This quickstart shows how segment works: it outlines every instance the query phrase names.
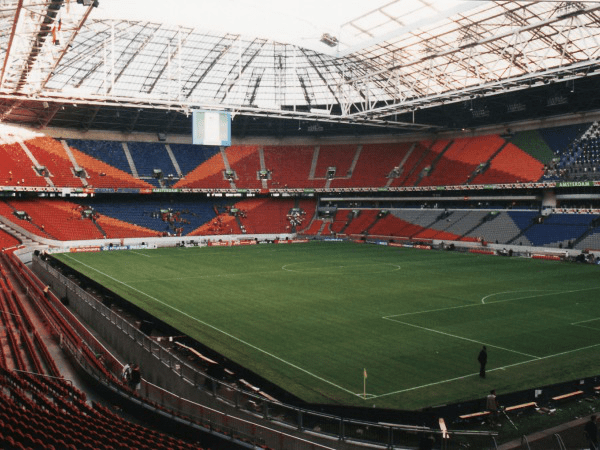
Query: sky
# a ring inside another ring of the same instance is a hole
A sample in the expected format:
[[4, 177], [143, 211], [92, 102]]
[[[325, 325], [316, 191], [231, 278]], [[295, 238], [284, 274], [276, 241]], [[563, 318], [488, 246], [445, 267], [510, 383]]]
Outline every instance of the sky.
[[324, 32], [334, 36], [338, 35], [342, 24], [387, 3], [391, 0], [224, 0], [172, 0], [168, 2], [161, 0], [99, 0], [99, 7], [93, 13], [92, 18], [110, 18], [139, 20], [194, 27], [203, 30], [238, 33], [252, 37], [262, 37], [284, 43], [289, 43], [313, 48]]

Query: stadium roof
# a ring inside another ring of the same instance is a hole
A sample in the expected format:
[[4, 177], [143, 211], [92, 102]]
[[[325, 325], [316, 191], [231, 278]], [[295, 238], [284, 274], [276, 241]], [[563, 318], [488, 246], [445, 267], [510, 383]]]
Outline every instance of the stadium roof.
[[[204, 1], [202, 11], [181, 0], [183, 19], [164, 10], [174, 6], [161, 1], [157, 10], [149, 0], [141, 4], [131, 0], [129, 10], [114, 7], [110, 0], [11, 0], [0, 0], [0, 120], [46, 127], [76, 121], [94, 127], [97, 114], [128, 109], [128, 131], [141, 127], [147, 110], [172, 112], [172, 117], [186, 117], [192, 109], [226, 109], [236, 114], [363, 125], [410, 130], [432, 129], [443, 125], [415, 119], [414, 111], [502, 95], [559, 82], [573, 90], [576, 80], [593, 76], [600, 68], [600, 2], [397, 0], [366, 2], [302, 2], [306, 7], [290, 6], [287, 12], [273, 2], [222, 0], [213, 12]], [[85, 108], [86, 117], [73, 116], [75, 107]], [[490, 114], [482, 107], [477, 114]], [[278, 26], [270, 29], [269, 20]]]

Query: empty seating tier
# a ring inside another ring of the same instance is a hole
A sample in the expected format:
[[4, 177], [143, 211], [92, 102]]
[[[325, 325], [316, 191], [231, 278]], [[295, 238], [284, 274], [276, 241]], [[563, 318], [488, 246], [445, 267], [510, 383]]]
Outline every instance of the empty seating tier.
[[260, 189], [262, 186], [261, 180], [257, 177], [261, 169], [259, 154], [257, 146], [233, 146], [226, 149], [226, 156], [231, 169], [234, 172], [236, 177], [234, 181], [238, 188], [256, 189]]
[[226, 188], [230, 188], [230, 182], [225, 178], [225, 174], [226, 167], [222, 156], [218, 149], [207, 147], [201, 150], [203, 153], [212, 155], [206, 161], [187, 174], [185, 178], [174, 185], [177, 188], [205, 188], [209, 189]]
[[511, 143], [508, 143], [497, 156], [491, 160], [489, 168], [483, 173], [475, 177], [471, 184], [495, 184], [538, 181], [542, 176], [544, 172], [544, 165], [540, 162], [521, 150]]
[[0, 249], [3, 249], [13, 247], [18, 245], [21, 243], [18, 239], [4, 231], [0, 229]]
[[269, 183], [269, 187], [274, 188], [296, 188], [311, 187], [309, 183], [309, 176], [314, 154], [314, 147], [310, 146], [265, 146], [263, 150], [266, 170], [271, 171], [271, 179]]

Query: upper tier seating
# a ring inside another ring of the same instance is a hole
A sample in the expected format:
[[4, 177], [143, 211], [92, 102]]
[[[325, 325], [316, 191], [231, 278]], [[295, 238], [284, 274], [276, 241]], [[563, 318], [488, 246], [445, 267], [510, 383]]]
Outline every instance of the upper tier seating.
[[131, 174], [114, 167], [74, 148], [71, 148], [71, 152], [78, 165], [84, 168], [87, 176], [87, 180], [89, 187], [109, 189], [124, 188], [134, 188], [147, 189], [152, 188], [152, 185], [142, 180], [134, 178]]
[[402, 168], [400, 176], [393, 181], [391, 186], [413, 186], [417, 184], [421, 178], [431, 166], [433, 162], [449, 144], [448, 140], [437, 140], [435, 141], [424, 141], [420, 142], [414, 147], [412, 152], [406, 160]]
[[[241, 145], [222, 149], [218, 147], [140, 142], [126, 142], [67, 139], [70, 150], [65, 149], [62, 142], [48, 137], [38, 137], [23, 140], [24, 149], [17, 139], [0, 136], [0, 181], [5, 185], [110, 188], [148, 189], [155, 187], [218, 189], [241, 188], [259, 189], [268, 188], [349, 188], [431, 186], [465, 184], [496, 184], [539, 181], [546, 171], [552, 179], [600, 179], [600, 134], [597, 123], [535, 131], [536, 144], [526, 137], [532, 134], [520, 133], [513, 140], [519, 145], [509, 143], [496, 154], [505, 142], [499, 135], [460, 137], [452, 140], [418, 141], [414, 142], [370, 144], [280, 145], [276, 146]], [[549, 161], [550, 148], [554, 149], [561, 162]], [[75, 170], [78, 166], [84, 169], [86, 177], [82, 180]], [[35, 165], [48, 169], [46, 178], [36, 170]], [[154, 169], [162, 170], [163, 180], [159, 181], [155, 176]], [[262, 181], [257, 174], [262, 170], [270, 172]], [[557, 139], [563, 131], [569, 135], [568, 139]], [[225, 173], [230, 168], [234, 172], [230, 180]], [[565, 170], [553, 175], [554, 166]], [[552, 139], [552, 146], [546, 145], [544, 139]], [[330, 168], [335, 169], [335, 175], [327, 174]]]
[[168, 144], [179, 167], [184, 178], [197, 167], [213, 156], [219, 151], [219, 147], [209, 146], [202, 146], [190, 144]]
[[353, 172], [352, 165], [358, 150], [358, 146], [353, 144], [345, 145], [320, 145], [319, 150], [318, 157], [314, 172], [314, 178], [321, 181], [314, 185], [318, 187], [325, 187], [329, 168], [335, 168], [335, 173], [334, 178], [331, 182], [330, 187], [337, 187], [344, 186], [345, 179], [351, 178]]
[[527, 130], [515, 134], [510, 141], [519, 148], [529, 154], [529, 155], [547, 165], [551, 163], [555, 156], [554, 152], [548, 145], [542, 137], [539, 130]]
[[538, 181], [542, 176], [544, 172], [544, 165], [540, 162], [521, 150], [511, 143], [508, 143], [502, 150], [502, 151], [491, 160], [489, 168], [483, 173], [478, 175], [472, 180], [471, 184], [496, 184], [520, 182], [531, 182]]
[[561, 152], [577, 139], [589, 128], [590, 124], [588, 123], [582, 123], [584, 124], [579, 124], [553, 127], [540, 129], [539, 132], [544, 140], [555, 153]]
[[554, 178], [577, 181], [596, 180], [600, 179], [600, 125], [595, 121], [583, 134], [581, 137], [572, 142], [565, 148], [558, 152], [559, 162], [550, 166], [549, 175], [554, 175]]
[[178, 177], [177, 172], [164, 144], [140, 142], [129, 142], [127, 146], [137, 172], [138, 177], [147, 181], [157, 187], [164, 187], [154, 175], [154, 170], [160, 170], [164, 179], [168, 179], [169, 176]]
[[261, 169], [258, 146], [233, 146], [226, 149], [226, 153], [227, 159], [232, 171], [236, 174], [237, 179], [233, 180], [238, 188], [254, 189], [258, 189], [262, 188], [262, 183], [258, 176], [258, 174]]
[[271, 179], [269, 182], [269, 188], [295, 188], [314, 187], [314, 182], [309, 179], [310, 171], [315, 149], [311, 146], [266, 146], [263, 148], [266, 170], [271, 171]]
[[47, 186], [46, 180], [36, 172], [33, 162], [17, 142], [9, 144], [0, 144], [0, 177], [3, 186], [32, 186], [43, 187]]
[[68, 156], [65, 149], [60, 142], [48, 137], [37, 137], [24, 143], [40, 165], [45, 166], [50, 173], [50, 179], [55, 186], [81, 188], [83, 185], [81, 179], [75, 175], [73, 165]]
[[401, 143], [399, 144], [368, 144], [362, 145], [358, 159], [349, 179], [336, 179], [331, 183], [331, 187], [385, 187], [389, 180], [388, 176], [394, 168], [400, 165], [412, 145], [411, 143]]
[[173, 187], [180, 188], [202, 188], [213, 189], [224, 188], [226, 189], [231, 188], [230, 182], [226, 179], [224, 174], [226, 169], [224, 161], [218, 147], [203, 147], [198, 150], [205, 155], [205, 161], [200, 165], [186, 175], [185, 178], [176, 183]]
[[492, 155], [501, 148], [505, 141], [497, 135], [487, 135], [465, 138], [455, 139], [450, 146], [444, 153], [440, 160], [436, 163], [431, 173], [422, 180], [418, 185], [422, 186], [455, 185], [465, 184], [481, 163], [487, 162]]
[[83, 140], [75, 139], [68, 139], [67, 142], [69, 146], [78, 150], [92, 157], [97, 160], [105, 163], [124, 172], [131, 174], [131, 169], [129, 164], [121, 142], [113, 141]]

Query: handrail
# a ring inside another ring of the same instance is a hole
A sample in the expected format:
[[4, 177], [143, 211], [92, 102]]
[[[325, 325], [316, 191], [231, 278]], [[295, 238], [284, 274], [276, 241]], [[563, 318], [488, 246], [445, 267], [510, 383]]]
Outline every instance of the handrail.
[[13, 369], [13, 372], [24, 373], [32, 375], [34, 375], [47, 378], [55, 379], [67, 382], [71, 384], [73, 387], [73, 380], [62, 377], [58, 377], [40, 373], [34, 372], [15, 369]]
[[554, 436], [558, 444], [559, 448], [559, 450], [567, 450], [567, 449], [561, 436], [557, 433], [555, 433]]

